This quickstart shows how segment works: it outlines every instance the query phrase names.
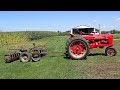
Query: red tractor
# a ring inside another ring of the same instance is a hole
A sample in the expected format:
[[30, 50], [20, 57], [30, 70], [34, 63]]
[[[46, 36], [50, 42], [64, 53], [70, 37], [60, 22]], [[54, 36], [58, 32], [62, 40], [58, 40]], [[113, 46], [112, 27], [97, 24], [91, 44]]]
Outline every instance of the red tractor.
[[[115, 56], [117, 53], [116, 49], [112, 47], [114, 46], [113, 39], [113, 34], [99, 34], [96, 29], [88, 27], [83, 27], [85, 28], [73, 28], [71, 31], [70, 37], [69, 38], [66, 43], [66, 48], [65, 46], [66, 51], [65, 53], [66, 57], [67, 57], [77, 60], [85, 59], [90, 53], [90, 49], [97, 48], [104, 48], [105, 46], [105, 55], [108, 56]], [[77, 34], [75, 33], [76, 31], [77, 33]], [[76, 34], [73, 34], [74, 33]], [[80, 35], [77, 35], [78, 34]]]

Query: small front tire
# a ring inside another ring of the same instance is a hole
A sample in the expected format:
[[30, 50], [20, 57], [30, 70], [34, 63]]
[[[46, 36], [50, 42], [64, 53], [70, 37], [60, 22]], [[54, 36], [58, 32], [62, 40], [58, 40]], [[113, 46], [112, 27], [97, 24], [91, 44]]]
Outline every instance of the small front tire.
[[105, 50], [105, 55], [108, 56], [115, 56], [117, 53], [116, 49], [112, 47], [107, 47]]

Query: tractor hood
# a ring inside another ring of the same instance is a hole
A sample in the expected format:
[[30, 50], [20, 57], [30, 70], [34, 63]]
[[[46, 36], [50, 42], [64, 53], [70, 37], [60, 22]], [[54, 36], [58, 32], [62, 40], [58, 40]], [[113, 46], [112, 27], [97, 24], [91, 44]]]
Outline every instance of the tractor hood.
[[113, 34], [93, 34], [91, 35], [82, 36], [86, 39], [89, 40], [91, 39], [92, 40], [99, 39], [97, 40], [104, 39], [109, 39], [113, 40]]

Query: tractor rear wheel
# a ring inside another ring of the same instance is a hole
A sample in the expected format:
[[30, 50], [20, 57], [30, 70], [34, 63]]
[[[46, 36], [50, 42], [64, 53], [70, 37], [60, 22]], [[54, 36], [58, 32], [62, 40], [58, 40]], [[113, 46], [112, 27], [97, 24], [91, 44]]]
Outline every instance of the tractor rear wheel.
[[84, 38], [80, 37], [75, 37], [71, 39], [67, 45], [67, 52], [70, 57], [71, 58], [76, 60], [80, 60], [84, 59], [88, 56], [90, 48], [89, 50], [89, 46], [87, 42]]
[[22, 52], [20, 55], [20, 61], [23, 62], [29, 62], [31, 60], [31, 56], [26, 52]]
[[115, 56], [117, 53], [116, 49], [112, 47], [107, 47], [105, 50], [105, 55], [108, 56]]

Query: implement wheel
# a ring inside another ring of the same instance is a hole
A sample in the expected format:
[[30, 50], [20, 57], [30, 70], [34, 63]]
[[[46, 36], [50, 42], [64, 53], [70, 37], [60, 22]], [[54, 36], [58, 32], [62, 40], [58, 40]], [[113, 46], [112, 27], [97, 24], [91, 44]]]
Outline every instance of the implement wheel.
[[68, 54], [72, 59], [79, 60], [85, 59], [88, 55], [89, 53], [89, 46], [85, 39], [81, 37], [76, 37], [72, 38], [69, 42], [67, 46], [67, 52]]
[[26, 52], [22, 52], [20, 56], [20, 61], [23, 62], [29, 62], [31, 60], [31, 56]]
[[33, 53], [31, 58], [33, 62], [35, 62], [40, 61], [41, 55], [39, 54], [34, 53], [34, 55]]

